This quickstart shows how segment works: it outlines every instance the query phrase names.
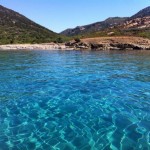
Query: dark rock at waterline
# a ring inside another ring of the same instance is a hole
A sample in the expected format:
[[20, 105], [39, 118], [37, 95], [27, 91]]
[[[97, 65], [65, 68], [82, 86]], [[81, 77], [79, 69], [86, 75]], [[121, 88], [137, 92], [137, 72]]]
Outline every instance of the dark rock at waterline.
[[150, 50], [150, 40], [148, 39], [137, 37], [100, 37], [96, 38], [92, 38], [82, 39], [79, 41], [72, 40], [72, 41], [66, 43], [65, 46], [69, 48], [80, 50], [84, 49], [99, 50]]
[[104, 45], [103, 44], [99, 44], [91, 43], [91, 49], [103, 49], [104, 47]]
[[120, 43], [112, 44], [111, 42], [110, 46], [114, 48], [123, 49], [133, 49], [136, 50], [134, 49], [139, 50], [145, 49], [145, 47], [138, 45], [125, 43]]

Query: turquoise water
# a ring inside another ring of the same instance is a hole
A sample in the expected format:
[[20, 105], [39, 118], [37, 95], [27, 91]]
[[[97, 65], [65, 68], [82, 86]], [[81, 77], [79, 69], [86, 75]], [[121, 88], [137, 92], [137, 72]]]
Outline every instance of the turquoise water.
[[132, 51], [128, 52], [124, 51], [102, 52], [90, 51], [29, 51], [1, 51], [0, 54], [0, 150], [76, 150], [150, 150], [150, 52]]

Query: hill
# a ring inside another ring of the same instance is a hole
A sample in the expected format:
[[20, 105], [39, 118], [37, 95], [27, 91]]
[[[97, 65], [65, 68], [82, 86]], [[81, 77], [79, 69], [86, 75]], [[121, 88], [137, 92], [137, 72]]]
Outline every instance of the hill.
[[119, 25], [118, 27], [120, 27], [126, 29], [139, 29], [146, 28], [150, 28], [150, 7], [145, 7], [147, 8], [143, 9], [134, 15], [127, 19], [124, 23]]
[[104, 21], [95, 23], [88, 25], [77, 27], [73, 29], [68, 29], [62, 32], [61, 33], [61, 34], [69, 36], [77, 36], [81, 38], [95, 37], [104, 36], [138, 36], [143, 37], [150, 38], [150, 6], [143, 9], [134, 15], [130, 17], [126, 17], [122, 18], [116, 17], [109, 18]]
[[10, 9], [4, 7], [0, 5], [0, 44], [4, 44], [21, 43], [41, 43], [50, 42], [56, 40], [58, 37], [59, 39], [59, 35], [34, 22], [22, 15]]
[[108, 28], [112, 27], [116, 25], [118, 25], [124, 22], [127, 18], [127, 17], [122, 18], [120, 17], [111, 17], [109, 18], [104, 21], [98, 22], [83, 26], [77, 26], [76, 28], [72, 29], [66, 29], [66, 30], [61, 32], [60, 34], [68, 36], [73, 36], [83, 34], [90, 33], [98, 31], [101, 31]]
[[150, 6], [147, 7], [141, 10], [137, 13], [131, 17], [129, 18], [131, 19], [140, 18], [150, 16]]

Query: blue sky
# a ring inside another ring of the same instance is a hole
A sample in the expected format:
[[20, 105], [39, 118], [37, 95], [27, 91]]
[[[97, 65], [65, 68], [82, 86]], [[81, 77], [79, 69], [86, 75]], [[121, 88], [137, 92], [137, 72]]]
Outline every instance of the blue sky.
[[134, 14], [140, 10], [148, 6], [150, 6], [150, 0], [0, 0], [0, 4], [4, 6], [14, 10], [24, 15], [34, 21], [56, 32], [59, 32], [67, 28], [72, 28], [77, 26], [89, 24], [94, 22], [101, 21], [109, 17], [119, 16], [121, 17], [130, 16]]

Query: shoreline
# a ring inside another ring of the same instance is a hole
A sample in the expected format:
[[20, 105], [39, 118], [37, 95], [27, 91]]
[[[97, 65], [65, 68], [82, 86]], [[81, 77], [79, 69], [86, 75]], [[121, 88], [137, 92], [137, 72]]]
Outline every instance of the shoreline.
[[48, 43], [43, 43], [41, 44], [12, 44], [0, 45], [0, 50], [68, 50], [66, 49], [70, 50], [64, 45], [66, 44], [62, 44]]
[[12, 44], [0, 45], [0, 50], [150, 50], [150, 40], [145, 38], [137, 37], [126, 37], [120, 36], [122, 37], [102, 37], [90, 38], [82, 39], [79, 41], [78, 42], [73, 40], [65, 43], [50, 43], [32, 44]]

